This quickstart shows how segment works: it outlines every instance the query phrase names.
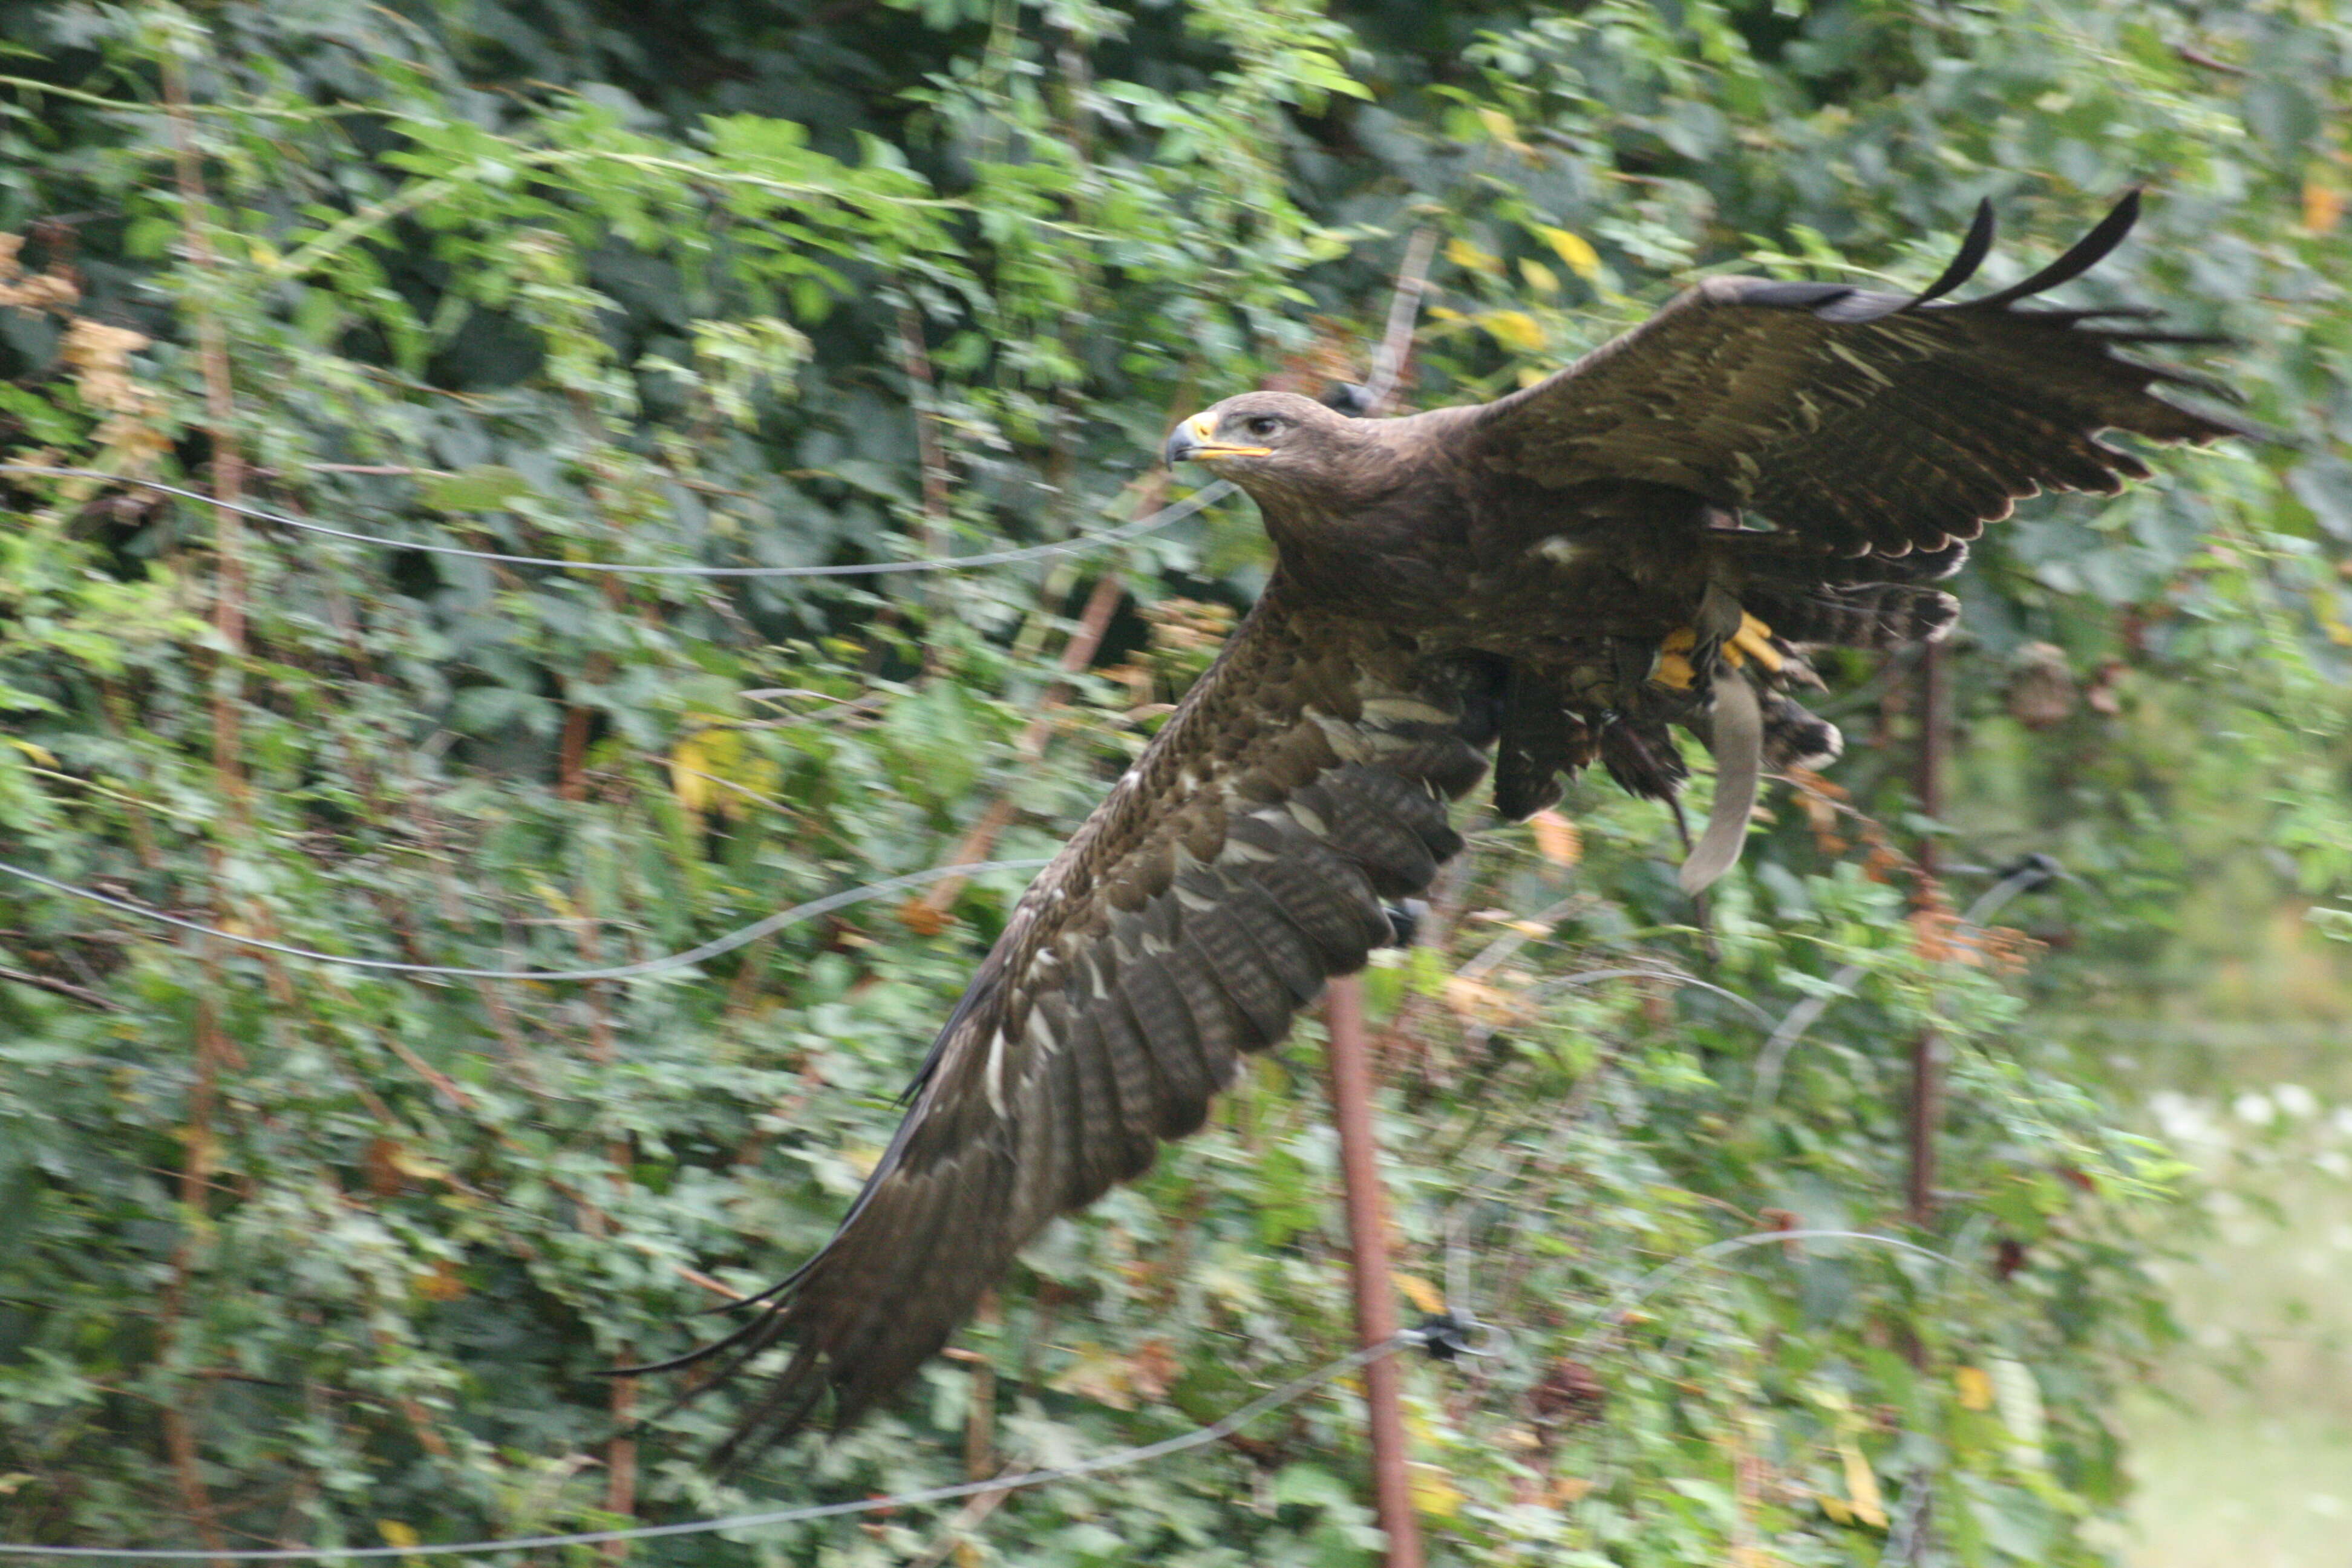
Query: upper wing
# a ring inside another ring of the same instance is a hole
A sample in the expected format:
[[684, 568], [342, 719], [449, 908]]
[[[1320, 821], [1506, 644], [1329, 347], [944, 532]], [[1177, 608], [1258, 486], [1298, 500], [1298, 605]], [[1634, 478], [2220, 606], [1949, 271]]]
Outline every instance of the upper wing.
[[692, 1358], [733, 1349], [730, 1373], [782, 1337], [795, 1342], [793, 1356], [722, 1447], [721, 1457], [762, 1446], [804, 1425], [830, 1387], [836, 1429], [855, 1420], [937, 1352], [1019, 1249], [1050, 1220], [1147, 1169], [1160, 1142], [1194, 1131], [1244, 1053], [1275, 1045], [1328, 976], [1354, 970], [1391, 937], [1381, 900], [1419, 893], [1459, 845], [1444, 805], [1479, 781], [1492, 729], [1493, 676], [1473, 666], [1420, 664], [1412, 647], [1360, 624], [1301, 618], [1279, 578], [1160, 735], [1024, 896], [910, 1089], [911, 1109], [838, 1232], [814, 1259], [765, 1296], [760, 1318]]
[[2113, 493], [2147, 471], [2137, 458], [2095, 438], [2108, 427], [2169, 443], [2260, 434], [2249, 426], [2185, 409], [2152, 394], [2159, 384], [2227, 395], [2207, 381], [2122, 357], [2119, 345], [2211, 341], [2139, 328], [2147, 310], [2037, 308], [2018, 303], [2081, 274], [2111, 251], [2137, 221], [2136, 192], [2064, 256], [2027, 280], [1983, 299], [1954, 304], [1941, 298], [1970, 277], [1991, 246], [1991, 209], [1982, 206], [1958, 256], [1935, 285], [1909, 298], [1833, 284], [1711, 279], [1552, 377], [1481, 408], [1465, 427], [1474, 464], [1549, 486], [1628, 479], [1671, 484], [1727, 507], [1757, 509], [1777, 524], [1841, 552], [1897, 554], [1969, 539], [2041, 488]]

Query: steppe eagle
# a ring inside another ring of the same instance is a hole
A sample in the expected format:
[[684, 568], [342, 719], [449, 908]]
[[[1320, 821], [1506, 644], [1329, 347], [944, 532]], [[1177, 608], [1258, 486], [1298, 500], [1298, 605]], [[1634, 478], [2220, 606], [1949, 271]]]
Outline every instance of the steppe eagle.
[[1684, 772], [1667, 725], [1693, 728], [1717, 753], [1717, 808], [1684, 875], [1696, 888], [1736, 858], [1760, 768], [1834, 755], [1838, 732], [1791, 700], [1809, 645], [1882, 649], [1948, 631], [1957, 605], [1937, 588], [1986, 523], [2041, 489], [2112, 493], [2149, 469], [2097, 433], [2202, 444], [2251, 428], [2155, 395], [2165, 385], [2219, 392], [2210, 383], [2122, 356], [2122, 347], [2207, 341], [2149, 328], [2145, 310], [2052, 308], [2026, 302], [2098, 262], [2135, 223], [2135, 194], [2056, 262], [2014, 286], [1967, 302], [1948, 300], [1990, 248], [1988, 206], [1941, 278], [1912, 297], [1832, 283], [1714, 277], [1553, 376], [1489, 404], [1359, 420], [1297, 395], [1248, 392], [1182, 421], [1164, 454], [1231, 479], [1256, 500], [1278, 561], [1264, 595], [1171, 719], [1024, 897], [919, 1070], [903, 1122], [831, 1241], [796, 1273], [752, 1300], [745, 1326], [676, 1363], [726, 1353], [730, 1375], [779, 1341], [794, 1348], [721, 1448], [722, 1459], [802, 1428], [825, 1402], [839, 1430], [910, 1379], [1045, 1223], [1145, 1171], [1160, 1143], [1192, 1132], [1243, 1058], [1283, 1040], [1297, 1010], [1391, 938], [1383, 902], [1419, 894], [1461, 844], [1446, 811], [1493, 770], [1498, 812], [1519, 819], [1558, 798], [1561, 778], [1597, 760], [1633, 792], [1670, 799]]

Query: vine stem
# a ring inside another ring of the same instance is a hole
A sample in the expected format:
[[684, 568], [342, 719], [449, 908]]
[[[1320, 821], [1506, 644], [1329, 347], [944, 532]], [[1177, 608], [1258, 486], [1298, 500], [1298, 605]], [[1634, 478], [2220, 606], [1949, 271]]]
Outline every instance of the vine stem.
[[[176, 181], [183, 205], [183, 240], [198, 285], [192, 307], [212, 461], [213, 500], [234, 504], [241, 498], [243, 468], [236, 435], [236, 407], [225, 331], [211, 290], [218, 273], [199, 148], [180, 62], [168, 41], [159, 54], [159, 74], [172, 133]], [[195, 1048], [180, 1191], [183, 1231], [173, 1254], [157, 1356], [159, 1370], [169, 1366], [207, 1220], [205, 1205], [217, 1142], [213, 1123], [220, 1068], [237, 1055], [220, 1027], [216, 1001], [224, 988], [216, 944], [207, 942], [203, 948], [204, 992], [194, 1002]], [[239, 707], [246, 628], [241, 520], [228, 506], [215, 506], [214, 625], [222, 645], [211, 682], [212, 758], [232, 827], [242, 823], [247, 802], [240, 756]], [[163, 1402], [164, 1436], [184, 1503], [205, 1545], [218, 1552], [227, 1546], [202, 1475], [197, 1426], [184, 1399]], [[209, 853], [216, 889], [221, 886], [222, 853], [216, 837]], [[215, 909], [224, 924], [228, 914], [225, 895], [215, 894]]]

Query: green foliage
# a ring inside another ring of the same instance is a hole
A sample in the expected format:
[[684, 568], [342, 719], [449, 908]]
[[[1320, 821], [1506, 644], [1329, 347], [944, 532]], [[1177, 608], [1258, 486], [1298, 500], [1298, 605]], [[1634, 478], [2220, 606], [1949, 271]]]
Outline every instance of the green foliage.
[[[1869, 1563], [1906, 1530], [1928, 1563], [2088, 1564], [2126, 1484], [2107, 1394], [2171, 1342], [2147, 1272], [2171, 1162], [2120, 1131], [2067, 1047], [2278, 907], [2352, 897], [2343, 746], [2351, 422], [2342, 7], [1598, 4], [1564, 15], [1475, 5], [1248, 3], [471, 7], [13, 6], [0, 230], [23, 237], [0, 310], [0, 415], [11, 459], [216, 481], [226, 440], [266, 503], [370, 534], [583, 561], [781, 565], [877, 561], [1062, 538], [1135, 508], [1171, 416], [1255, 381], [1359, 374], [1409, 231], [1442, 238], [1416, 394], [1487, 395], [1632, 322], [1699, 267], [1930, 276], [1981, 195], [2019, 237], [1995, 267], [2027, 267], [2135, 179], [2158, 188], [2141, 239], [2083, 289], [2238, 337], [2231, 375], [2300, 447], [2189, 459], [2114, 502], [2028, 505], [1971, 574], [1952, 822], [1916, 818], [1902, 668], [1842, 715], [1862, 742], [1831, 792], [1790, 797], [1699, 934], [1665, 874], [1672, 830], [1655, 808], [1580, 787], [1581, 857], [1481, 827], [1442, 942], [1371, 976], [1391, 1037], [1383, 1127], [1412, 1293], [1460, 1288], [1510, 1339], [1491, 1362], [1409, 1373], [1422, 1506], [1441, 1563]], [[904, 1081], [1019, 887], [990, 874], [949, 911], [866, 904], [678, 975], [618, 984], [426, 981], [330, 968], [138, 928], [26, 885], [0, 886], [0, 1529], [11, 1542], [404, 1544], [859, 1495], [961, 1477], [969, 1426], [1019, 1465], [1108, 1450], [1210, 1420], [1351, 1338], [1313, 1040], [1257, 1066], [1205, 1132], [1038, 1247], [968, 1345], [892, 1413], [720, 1485], [696, 1464], [723, 1414], [597, 1374], [684, 1349], [717, 1284], [754, 1290], [818, 1244], [887, 1138]], [[480, 967], [580, 968], [676, 952], [821, 891], [937, 864], [1003, 799], [1002, 856], [1049, 853], [1134, 752], [1199, 648], [1166, 632], [1125, 681], [1087, 677], [1034, 744], [1071, 616], [1114, 565], [1135, 601], [1246, 602], [1264, 561], [1239, 513], [1146, 535], [1122, 559], [917, 578], [604, 578], [299, 537], [86, 480], [22, 479], [0, 560], [0, 835], [7, 858], [248, 933], [349, 954]], [[1357, 1564], [1375, 1560], [1356, 1396], [1339, 1390], [1178, 1461], [1018, 1496], [969, 1527], [926, 1510], [635, 1548], [663, 1562]], [[2032, 919], [2060, 952], [1960, 928], [1917, 890], [1876, 816], [1966, 862], [2049, 849], [2074, 872]], [[1758, 1230], [1902, 1226], [1907, 1044], [1933, 1029], [1950, 1058], [1938, 1210], [1909, 1251], [1823, 1239], [1697, 1256]], [[1810, 996], [1832, 1004], [1765, 1078], [1767, 1021]], [[1148, 633], [1123, 611], [1098, 662], [1118, 667]]]

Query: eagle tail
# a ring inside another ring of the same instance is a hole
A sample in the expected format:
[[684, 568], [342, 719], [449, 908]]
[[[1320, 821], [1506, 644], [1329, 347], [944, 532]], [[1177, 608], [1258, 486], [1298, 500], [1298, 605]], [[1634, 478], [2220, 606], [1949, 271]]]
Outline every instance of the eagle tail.
[[1886, 650], [1915, 641], [1937, 641], [1947, 636], [1958, 618], [1959, 603], [1948, 593], [1927, 586], [1894, 583], [1878, 583], [1848, 587], [1822, 586], [1802, 594], [1751, 593], [1745, 601], [1778, 637], [1792, 644]]

